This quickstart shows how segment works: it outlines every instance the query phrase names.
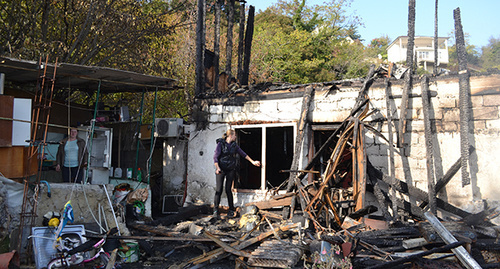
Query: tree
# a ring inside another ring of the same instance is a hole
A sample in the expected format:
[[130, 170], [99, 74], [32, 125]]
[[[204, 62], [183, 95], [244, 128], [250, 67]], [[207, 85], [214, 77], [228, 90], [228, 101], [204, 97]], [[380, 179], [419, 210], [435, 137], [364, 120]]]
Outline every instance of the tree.
[[[59, 62], [102, 66], [179, 79], [180, 86], [189, 86], [188, 74], [192, 74], [192, 52], [189, 45], [190, 28], [194, 20], [192, 16], [194, 4], [192, 0], [47, 0], [34, 1], [28, 0], [0, 0], [0, 26], [0, 54], [12, 57], [36, 61], [41, 56], [49, 55], [53, 63], [58, 56]], [[187, 91], [180, 94], [159, 94], [169, 96], [161, 102], [174, 105], [178, 102], [182, 102], [188, 107], [186, 96], [190, 87], [186, 87]], [[121, 97], [127, 98], [126, 94], [105, 98], [112, 105]], [[131, 102], [137, 102], [138, 97], [130, 97]]]
[[390, 38], [387, 35], [372, 39], [370, 43], [367, 48], [368, 56], [376, 58], [380, 57], [378, 56], [379, 54], [382, 58], [382, 59], [386, 60], [388, 56], [387, 53], [387, 49], [389, 45], [391, 42]]
[[[474, 45], [470, 45], [468, 35], [470, 34], [464, 33], [465, 38], [465, 42], [467, 57], [467, 61], [468, 65], [474, 69], [479, 69], [480, 61], [480, 54]], [[456, 47], [455, 37], [454, 32], [450, 33], [450, 38], [454, 44], [449, 47], [449, 61], [448, 68], [452, 71], [458, 71], [458, 57]]]
[[308, 7], [305, 2], [280, 0], [277, 4], [257, 14], [252, 59], [251, 76], [255, 82], [276, 81], [281, 81], [293, 83], [307, 83], [350, 78], [363, 75], [369, 64], [365, 59], [363, 46], [360, 42], [357, 33], [358, 20], [352, 19], [345, 15], [344, 6], [349, 1], [331, 1], [327, 4]]
[[494, 68], [500, 69], [500, 37], [496, 38], [490, 37], [489, 42], [487, 46], [482, 47], [482, 51], [481, 60], [483, 69], [487, 69]]

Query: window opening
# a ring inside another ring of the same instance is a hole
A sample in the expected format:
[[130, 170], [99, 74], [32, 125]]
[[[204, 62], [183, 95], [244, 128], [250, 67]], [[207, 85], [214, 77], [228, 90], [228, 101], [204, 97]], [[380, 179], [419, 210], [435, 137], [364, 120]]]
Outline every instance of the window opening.
[[[249, 156], [255, 160], [261, 160], [262, 152], [262, 128], [245, 128], [243, 129], [235, 129], [237, 135], [238, 143], [242, 150], [246, 152]], [[237, 176], [238, 180], [234, 186], [238, 188], [247, 189], [261, 189], [261, 168], [253, 166], [252, 164], [238, 156], [239, 164], [239, 169], [237, 169]]]
[[[267, 144], [266, 151], [266, 180], [267, 188], [272, 188], [280, 186], [289, 177], [289, 173], [280, 173], [281, 170], [289, 170], [291, 166], [293, 157], [293, 150], [294, 146], [293, 141], [293, 127], [289, 126], [290, 127], [277, 127], [267, 128], [266, 137]], [[286, 189], [286, 185], [280, 189]]]
[[[262, 161], [263, 168], [253, 166], [251, 163], [239, 157], [239, 165], [237, 171], [237, 180], [234, 185], [234, 188], [252, 190], [261, 190], [273, 188], [279, 186], [288, 179], [290, 173], [280, 173], [281, 170], [289, 170], [292, 162], [294, 150], [294, 138], [295, 134], [294, 125], [290, 124], [289, 126], [266, 126], [260, 127], [240, 126], [233, 126], [236, 132], [239, 146], [253, 159]], [[286, 183], [282, 188], [286, 189]], [[265, 148], [263, 153], [263, 144]]]

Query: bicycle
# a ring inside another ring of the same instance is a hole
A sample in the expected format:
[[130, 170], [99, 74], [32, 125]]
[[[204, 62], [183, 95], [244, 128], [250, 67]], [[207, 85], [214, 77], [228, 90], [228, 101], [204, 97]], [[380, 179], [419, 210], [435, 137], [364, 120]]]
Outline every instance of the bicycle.
[[[99, 258], [101, 259], [100, 263], [100, 267], [105, 268], [111, 257], [109, 253], [114, 249], [118, 248], [119, 241], [115, 239], [111, 240], [106, 240], [111, 231], [106, 234], [100, 240], [96, 239], [92, 239], [82, 244], [78, 244], [81, 240], [72, 238], [72, 234], [66, 234], [61, 237], [61, 241], [56, 248], [59, 250], [60, 256], [53, 259], [47, 264], [47, 269], [65, 268], [76, 265], [83, 265], [91, 262]], [[91, 250], [95, 250], [97, 251], [95, 255], [87, 259], [85, 258], [86, 252]]]

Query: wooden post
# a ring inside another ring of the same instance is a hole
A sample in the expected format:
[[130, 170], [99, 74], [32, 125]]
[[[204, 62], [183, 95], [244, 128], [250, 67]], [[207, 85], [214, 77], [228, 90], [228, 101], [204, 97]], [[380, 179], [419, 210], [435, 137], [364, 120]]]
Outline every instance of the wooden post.
[[238, 82], [241, 84], [243, 73], [243, 61], [244, 43], [245, 23], [245, 4], [244, 2], [240, 2], [240, 19], [239, 24], [240, 26], [239, 31], [238, 52], [237, 74]]
[[409, 92], [412, 87], [413, 61], [414, 47], [415, 23], [415, 0], [409, 0], [408, 28], [407, 58], [406, 60], [408, 69], [406, 72], [404, 80], [405, 80], [405, 84], [403, 89], [400, 110], [400, 118], [398, 124], [398, 129], [399, 133], [398, 138], [398, 147], [402, 148], [404, 144], [404, 134], [406, 130], [406, 119], [408, 103], [409, 96]]
[[438, 75], [437, 67], [438, 65], [438, 0], [435, 0], [435, 15], [434, 34], [434, 66], [433, 75], [436, 76]]
[[[310, 105], [312, 98], [311, 98], [314, 92], [314, 88], [312, 86], [308, 86], [305, 90], [302, 105], [301, 114], [299, 120], [297, 136], [295, 143], [295, 146], [293, 158], [290, 170], [297, 171], [299, 165], [298, 163], [304, 138], [305, 127], [308, 122], [308, 118], [307, 117], [309, 113], [310, 109]], [[288, 182], [287, 192], [290, 192], [293, 188], [295, 182], [294, 179], [298, 172], [291, 172], [289, 177]]]
[[[355, 108], [353, 112], [351, 112], [350, 116], [345, 119], [342, 123], [340, 127], [336, 130], [330, 136], [315, 154], [313, 158], [311, 160], [303, 170], [311, 170], [314, 165], [320, 158], [323, 151], [327, 149], [334, 141], [340, 134], [340, 132], [345, 131], [346, 126], [350, 123], [349, 119], [353, 116], [358, 112], [368, 103], [369, 99], [365, 99], [357, 108]], [[300, 180], [307, 174], [302, 172], [296, 177]]]
[[378, 264], [378, 265], [367, 267], [365, 269], [389, 268], [394, 267], [397, 265], [405, 263], [434, 253], [441, 253], [460, 246], [466, 243], [462, 241], [460, 242], [453, 243], [442, 247], [436, 248], [414, 254], [401, 258], [400, 258], [390, 261]]
[[[437, 194], [443, 188], [444, 188], [453, 177], [460, 169], [461, 165], [461, 158], [459, 157], [457, 161], [453, 164], [445, 174], [443, 177], [436, 181], [435, 188], [435, 193]], [[426, 207], [428, 203], [423, 201], [420, 205], [421, 209]], [[474, 152], [475, 148], [471, 146], [470, 145], [469, 150], [470, 153]]]
[[430, 209], [433, 214], [436, 214], [436, 197], [434, 177], [433, 149], [433, 145], [432, 141], [433, 137], [431, 127], [430, 116], [429, 114], [431, 106], [430, 104], [429, 87], [429, 80], [427, 76], [428, 75], [424, 75], [421, 82], [422, 100], [423, 109], [424, 125], [424, 133], [426, 149], [426, 162], [427, 170], [428, 192], [428, 196]]
[[227, 9], [228, 7], [228, 24], [227, 35], [226, 56], [226, 66], [225, 71], [227, 75], [228, 80], [227, 83], [230, 83], [230, 80], [232, 76], [232, 61], [233, 39], [233, 34], [234, 16], [234, 12], [235, 0], [227, 0], [228, 2]]
[[470, 108], [469, 104], [470, 96], [470, 87], [469, 74], [467, 68], [467, 56], [463, 31], [461, 23], [460, 9], [458, 8], [454, 10], [455, 30], [457, 51], [459, 67], [459, 98], [460, 120], [460, 138], [461, 160], [462, 182], [462, 186], [470, 184], [470, 179], [467, 167], [469, 159], [469, 128]]
[[392, 127], [392, 111], [390, 102], [391, 90], [390, 85], [389, 78], [386, 78], [385, 81], [386, 104], [387, 118], [388, 131], [389, 147], [389, 164], [390, 166], [389, 175], [391, 183], [390, 196], [393, 211], [392, 216], [394, 221], [398, 221], [398, 210], [396, 192], [394, 184], [395, 171], [394, 152], [394, 147]]
[[365, 206], [366, 180], [366, 169], [367, 165], [366, 160], [366, 155], [364, 141], [364, 130], [363, 125], [359, 122], [355, 122], [355, 131], [357, 126], [357, 131], [354, 132], [353, 140], [357, 141], [354, 149], [353, 150], [353, 187], [354, 185], [353, 197], [355, 201], [355, 211], [359, 210]]
[[254, 24], [254, 19], [255, 9], [254, 5], [249, 7], [249, 12], [247, 22], [247, 27], [245, 35], [244, 59], [243, 65], [243, 69], [242, 80], [240, 81], [241, 85], [247, 85], [249, 84], [248, 80], [249, 76], [249, 68], [251, 57], [251, 46], [253, 38]]
[[204, 59], [205, 45], [205, 0], [198, 0], [197, 3], [198, 7], [197, 12], [198, 12], [197, 16], [196, 37], [196, 75], [195, 96], [203, 92], [205, 83]]
[[219, 78], [219, 74], [220, 42], [220, 23], [221, 5], [223, 0], [216, 0], [215, 5], [215, 13], [214, 15], [215, 19], [214, 28], [215, 26], [214, 37], [214, 63], [213, 61], [214, 69], [214, 79], [213, 88], [216, 93], [218, 90]]
[[[457, 240], [444, 226], [431, 212], [425, 212], [424, 215], [429, 222], [440, 236], [446, 244], [450, 244], [459, 242]], [[452, 249], [452, 251], [457, 257], [462, 264], [467, 268], [472, 269], [472, 268], [476, 269], [480, 269], [481, 267], [468, 253], [463, 246]]]
[[375, 66], [376, 65], [372, 64], [369, 70], [362, 87], [359, 93], [357, 98], [356, 103], [353, 108], [351, 112], [358, 107], [358, 105], [364, 101], [364, 100], [368, 99], [367, 96], [368, 91], [373, 81], [373, 77], [375, 72]]

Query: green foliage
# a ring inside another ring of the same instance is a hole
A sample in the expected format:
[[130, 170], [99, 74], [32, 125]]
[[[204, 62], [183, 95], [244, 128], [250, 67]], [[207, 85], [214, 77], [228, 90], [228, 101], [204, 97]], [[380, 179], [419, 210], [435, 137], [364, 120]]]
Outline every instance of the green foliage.
[[252, 61], [251, 76], [255, 82], [276, 81], [281, 81], [293, 83], [307, 83], [350, 78], [363, 76], [368, 69], [369, 64], [365, 59], [364, 46], [357, 40], [353, 40], [352, 37], [358, 37], [356, 28], [357, 22], [345, 17], [343, 8], [347, 1], [333, 1], [321, 6], [307, 7], [304, 0], [300, 2], [296, 0], [291, 2], [279, 1], [277, 5], [257, 14], [255, 26], [254, 41], [252, 48]]
[[[469, 34], [465, 33], [465, 37], [466, 57], [468, 65], [477, 66], [481, 65], [480, 64], [480, 54], [478, 50], [477, 51], [476, 46], [470, 44], [468, 38]], [[453, 46], [449, 46], [449, 60], [448, 69], [452, 70], [453, 71], [458, 71], [458, 56], [457, 51], [456, 44], [451, 45]], [[450, 39], [452, 39], [454, 43], [455, 42], [455, 38], [454, 33], [450, 33]]]
[[483, 69], [495, 68], [500, 69], [500, 36], [499, 38], [495, 38], [491, 37], [489, 40], [489, 44], [488, 45], [483, 47], [482, 50], [481, 60], [483, 64]]
[[[49, 55], [49, 61], [54, 62], [57, 56], [59, 62], [103, 66], [178, 79], [180, 86], [185, 86], [187, 92], [161, 94], [159, 102], [167, 106], [178, 107], [180, 102], [187, 108], [191, 88], [189, 82], [194, 75], [193, 68], [192, 46], [185, 44], [190, 42], [189, 27], [194, 24], [192, 13], [195, 7], [193, 0], [64, 0], [10, 0], [1, 2], [0, 23], [3, 27], [0, 33], [0, 55], [36, 61], [41, 56]], [[111, 107], [121, 95], [117, 93], [116, 98], [102, 97]], [[91, 97], [79, 94], [77, 100], [88, 104]], [[139, 108], [140, 98], [131, 98], [131, 107]], [[173, 114], [167, 116], [174, 116], [177, 109], [165, 109]], [[63, 93], [56, 93], [56, 96], [68, 96]], [[186, 114], [186, 109], [180, 109], [181, 113]], [[133, 114], [139, 111], [130, 111]]]
[[[480, 64], [480, 54], [479, 52], [474, 45], [471, 45], [466, 42], [466, 57], [468, 65], [476, 65], [476, 66]], [[450, 70], [454, 71], [458, 71], [458, 56], [457, 51], [456, 44], [455, 44], [449, 47], [449, 62], [448, 66]]]
[[388, 56], [387, 49], [389, 45], [391, 42], [390, 38], [386, 35], [380, 37], [372, 39], [367, 49], [367, 54], [371, 57], [376, 58], [380, 57], [377, 55], [379, 55], [383, 58], [381, 59], [387, 60]]

